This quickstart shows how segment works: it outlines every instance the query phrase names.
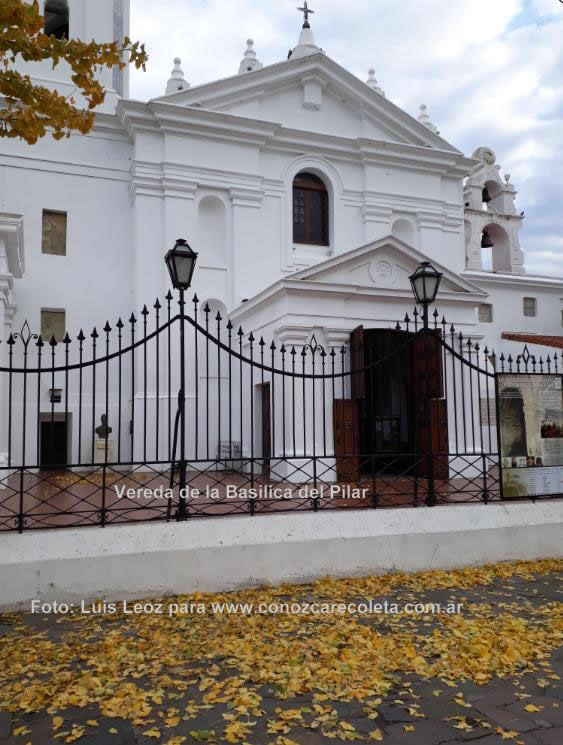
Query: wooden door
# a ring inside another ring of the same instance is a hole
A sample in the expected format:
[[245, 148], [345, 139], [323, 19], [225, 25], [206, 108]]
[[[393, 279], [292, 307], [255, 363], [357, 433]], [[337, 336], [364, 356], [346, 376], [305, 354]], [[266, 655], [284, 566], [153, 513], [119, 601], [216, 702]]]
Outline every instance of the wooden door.
[[364, 340], [364, 326], [360, 326], [351, 333], [350, 340], [350, 348], [351, 368], [352, 372], [351, 379], [351, 398], [355, 400], [365, 398], [365, 384], [364, 371], [365, 363]]
[[270, 383], [265, 383], [260, 386], [261, 392], [262, 431], [262, 475], [266, 478], [270, 478], [271, 461], [271, 410]]
[[333, 401], [334, 430], [337, 477], [339, 482], [360, 482], [360, 448], [358, 402], [355, 400], [343, 399]]
[[[449, 447], [448, 431], [447, 402], [444, 397], [443, 356], [440, 331], [435, 330], [428, 334], [415, 336], [411, 345], [411, 408], [414, 428], [413, 441], [418, 452], [427, 455], [430, 445], [430, 434], [432, 438], [432, 448], [434, 477], [438, 479], [447, 479], [449, 475], [448, 451]], [[417, 474], [422, 477], [427, 477], [427, 462], [425, 458], [417, 467]], [[429, 399], [430, 428], [428, 428], [425, 416], [425, 394]]]

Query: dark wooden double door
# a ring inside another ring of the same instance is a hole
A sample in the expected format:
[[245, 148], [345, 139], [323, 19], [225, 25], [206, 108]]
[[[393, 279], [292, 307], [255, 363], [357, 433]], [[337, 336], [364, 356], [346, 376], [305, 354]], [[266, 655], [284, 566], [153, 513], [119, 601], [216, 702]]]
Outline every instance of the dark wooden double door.
[[[428, 458], [421, 458], [420, 454], [433, 453], [432, 463], [435, 478], [448, 478], [448, 436], [447, 405], [444, 396], [442, 345], [438, 333], [415, 335], [400, 331], [359, 327], [351, 334], [351, 398], [334, 402], [334, 429], [338, 476], [341, 481], [359, 481], [363, 472], [370, 472], [373, 467], [373, 459], [368, 456], [375, 456], [376, 470], [387, 473], [427, 475]], [[424, 408], [428, 399], [428, 411]]]

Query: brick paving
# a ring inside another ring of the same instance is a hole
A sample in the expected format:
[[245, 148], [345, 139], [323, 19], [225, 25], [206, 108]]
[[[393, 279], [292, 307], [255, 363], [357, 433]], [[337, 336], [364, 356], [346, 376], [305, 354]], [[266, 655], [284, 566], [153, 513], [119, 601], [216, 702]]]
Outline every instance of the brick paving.
[[[368, 734], [378, 728], [386, 745], [450, 745], [475, 742], [481, 745], [498, 745], [503, 742], [531, 745], [563, 745], [563, 651], [560, 647], [538, 666], [538, 670], [517, 677], [495, 678], [484, 685], [465, 681], [449, 687], [437, 679], [425, 680], [412, 675], [397, 674], [394, 686], [377, 705], [377, 719], [369, 718], [365, 702], [324, 701], [339, 713], [337, 718], [350, 723], [358, 737], [355, 742], [372, 742]], [[174, 743], [223, 742], [224, 715], [229, 713], [229, 705], [220, 703], [184, 717], [173, 727], [164, 724], [172, 706], [183, 713], [189, 701], [202, 702], [197, 682], [182, 692], [165, 697], [161, 705], [154, 705], [151, 717], [156, 720], [162, 735], [158, 738], [147, 735], [148, 725], [137, 726], [120, 718], [102, 718], [97, 707], [71, 708], [56, 712], [65, 720], [59, 731], [70, 731], [73, 725], [84, 726], [84, 734], [75, 741], [82, 745], [148, 745]], [[495, 613], [507, 608], [525, 620], [537, 607], [556, 608], [563, 600], [563, 573], [537, 574], [532, 580], [514, 576], [471, 588], [418, 591], [396, 589], [393, 596], [416, 598], [417, 602], [442, 602], [453, 599], [468, 608], [473, 604], [490, 604]], [[52, 713], [41, 711], [30, 713], [0, 713], [0, 745], [56, 745], [66, 740], [53, 731]], [[258, 719], [244, 742], [253, 745], [287, 744], [278, 735], [267, 732], [268, 719], [277, 718], [280, 709], [310, 711], [315, 701], [312, 693], [282, 700], [271, 686], [265, 685], [258, 689], [264, 714]], [[46, 617], [24, 614], [15, 621], [45, 632], [54, 644], [62, 644], [67, 630], [76, 631], [76, 624], [50, 616]], [[298, 724], [283, 736], [296, 745], [326, 745], [344, 740]], [[14, 617], [0, 616], [0, 637], [14, 633]], [[377, 629], [382, 633], [397, 631], [390, 621], [379, 619]], [[421, 624], [422, 633], [433, 633], [433, 622]], [[464, 718], [466, 729], [455, 729], [460, 717]], [[211, 730], [217, 733], [216, 739], [205, 739]], [[202, 660], [193, 660], [194, 668], [202, 665]], [[86, 724], [88, 720], [96, 720], [97, 726]], [[311, 593], [310, 586], [302, 597]], [[373, 623], [367, 617], [362, 623]]]
[[[120, 468], [108, 467], [105, 492], [102, 488], [103, 476], [101, 467], [88, 474], [70, 471], [26, 471], [23, 477], [23, 497], [20, 501], [20, 473], [0, 468], [0, 507], [0, 532], [16, 530], [21, 506], [26, 530], [67, 527], [86, 527], [100, 524], [102, 507], [105, 511], [106, 525], [167, 520], [167, 499], [144, 496], [134, 499], [118, 497], [121, 489], [164, 491], [169, 487], [170, 475], [146, 467], [125, 474]], [[314, 491], [311, 480], [299, 483], [256, 476], [251, 482], [250, 475], [210, 469], [188, 471], [188, 487], [192, 493], [199, 491], [201, 496], [187, 501], [190, 517], [209, 517], [249, 515], [252, 507], [256, 515], [276, 514], [282, 511], [311, 511], [315, 509], [370, 509], [374, 507], [410, 507], [424, 505], [427, 494], [427, 482], [425, 478], [380, 473], [375, 480], [370, 476], [362, 476], [358, 482], [323, 483], [325, 472], [333, 473], [332, 459], [317, 462], [319, 474], [315, 499], [307, 496]], [[446, 480], [435, 479], [436, 498], [437, 504], [482, 503], [486, 489], [488, 501], [498, 501], [500, 497], [499, 470], [491, 461], [486, 484], [481, 477], [470, 478], [465, 475], [473, 457], [458, 456], [460, 473], [458, 477]], [[329, 496], [332, 486], [338, 487], [338, 493], [353, 495], [355, 489], [362, 496], [343, 498]], [[243, 493], [252, 487], [265, 497], [252, 500], [244, 498]], [[233, 487], [241, 491], [242, 499], [227, 498], [227, 490]], [[176, 488], [171, 514], [173, 518], [178, 504], [178, 489]], [[269, 494], [291, 492], [291, 497], [277, 498]], [[294, 467], [298, 477], [300, 468]], [[215, 494], [207, 497], [207, 490]]]

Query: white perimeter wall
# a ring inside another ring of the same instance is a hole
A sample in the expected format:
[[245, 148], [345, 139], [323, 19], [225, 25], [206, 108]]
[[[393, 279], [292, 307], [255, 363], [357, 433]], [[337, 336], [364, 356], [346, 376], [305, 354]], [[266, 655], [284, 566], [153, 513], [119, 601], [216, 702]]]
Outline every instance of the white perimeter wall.
[[433, 508], [332, 511], [252, 517], [197, 519], [188, 522], [92, 528], [2, 535], [0, 542], [0, 607], [28, 609], [32, 599], [79, 603], [83, 599], [143, 598], [151, 595], [231, 590], [237, 587], [285, 582], [302, 582], [329, 575], [337, 577], [369, 575], [395, 570], [445, 569], [510, 560], [528, 560], [563, 557], [563, 500], [532, 503], [512, 503], [446, 506]]

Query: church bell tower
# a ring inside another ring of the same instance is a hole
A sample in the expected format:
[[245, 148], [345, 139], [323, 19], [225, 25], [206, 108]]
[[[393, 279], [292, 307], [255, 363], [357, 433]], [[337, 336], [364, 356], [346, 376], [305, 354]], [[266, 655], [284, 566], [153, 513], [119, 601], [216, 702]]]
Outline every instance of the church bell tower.
[[496, 164], [496, 156], [490, 148], [480, 147], [471, 156], [479, 162], [473, 170], [464, 188], [466, 255], [466, 269], [471, 270], [518, 274], [524, 273], [524, 255], [520, 247], [519, 234], [523, 220], [523, 213], [518, 215], [515, 206], [516, 191], [510, 180], [510, 174], [505, 174], [503, 182], [500, 173], [500, 165]]
[[[91, 41], [102, 42], [120, 41], [129, 34], [130, 20], [130, 0], [51, 0], [39, 0], [39, 10], [46, 20], [44, 29], [47, 34], [53, 34], [58, 38], [77, 38], [87, 42]], [[75, 97], [79, 106], [81, 101], [76, 95], [76, 88], [71, 79], [71, 68], [64, 63], [59, 63], [54, 69], [49, 61], [34, 63], [25, 62], [18, 58], [15, 68], [20, 72], [29, 74], [35, 83], [57, 91], [62, 95]], [[106, 90], [106, 100], [99, 110], [109, 113], [114, 111], [119, 97], [129, 97], [129, 68], [122, 70], [105, 68], [99, 73], [98, 78]]]

